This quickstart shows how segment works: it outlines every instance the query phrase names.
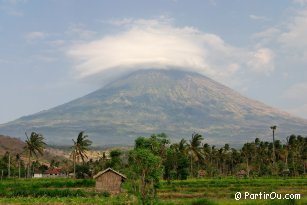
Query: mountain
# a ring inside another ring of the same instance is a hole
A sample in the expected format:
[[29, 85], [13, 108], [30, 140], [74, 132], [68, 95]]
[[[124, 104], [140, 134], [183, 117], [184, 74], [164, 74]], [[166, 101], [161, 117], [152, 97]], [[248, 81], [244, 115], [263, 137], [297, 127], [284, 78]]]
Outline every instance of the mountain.
[[25, 147], [25, 143], [19, 139], [15, 138], [7, 137], [9, 136], [4, 136], [0, 135], [0, 156], [3, 156], [5, 152], [15, 153], [13, 154], [21, 153], [23, 150], [24, 145]]
[[193, 132], [201, 133], [209, 143], [218, 144], [228, 143], [233, 144], [241, 144], [257, 137], [271, 140], [270, 125], [277, 125], [276, 138], [282, 139], [291, 134], [307, 135], [307, 120], [295, 117], [257, 101], [246, 98], [233, 90], [215, 81], [197, 73], [175, 70], [140, 70], [116, 80], [100, 89], [83, 97], [57, 107], [15, 120], [0, 126], [0, 133], [20, 137], [24, 136], [24, 130], [42, 132], [49, 143], [58, 144], [71, 144], [71, 139], [76, 137], [81, 130], [85, 130], [95, 145], [114, 144], [132, 144], [136, 136], [148, 136], [154, 133], [164, 132], [174, 139], [189, 138]]
[[[26, 144], [25, 142], [19, 139], [7, 136], [0, 135], [0, 157], [1, 157], [7, 152], [11, 153], [11, 156], [15, 157], [18, 154], [20, 154], [23, 160], [27, 160], [27, 154], [24, 150], [24, 148]], [[42, 156], [38, 155], [41, 162], [43, 159], [44, 161], [54, 159], [58, 160], [70, 157], [68, 153], [60, 149], [47, 146], [44, 150], [44, 155]]]

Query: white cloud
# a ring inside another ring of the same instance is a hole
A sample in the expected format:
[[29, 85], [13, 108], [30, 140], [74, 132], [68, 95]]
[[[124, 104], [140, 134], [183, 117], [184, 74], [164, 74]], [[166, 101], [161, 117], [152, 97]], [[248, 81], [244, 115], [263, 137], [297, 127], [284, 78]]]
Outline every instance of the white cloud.
[[31, 41], [36, 40], [40, 40], [45, 39], [48, 35], [48, 34], [44, 32], [34, 31], [36, 32], [31, 32], [26, 34], [26, 36], [25, 36], [27, 40]]
[[252, 34], [252, 39], [256, 40], [260, 45], [265, 45], [271, 43], [271, 42], [276, 40], [276, 37], [280, 35], [281, 33], [280, 29], [279, 29], [275, 27], [271, 27], [263, 31], [256, 33], [253, 36]]
[[115, 25], [122, 26], [124, 30], [114, 35], [104, 36], [96, 40], [84, 43], [77, 43], [66, 52], [76, 63], [75, 70], [80, 78], [86, 77], [109, 71], [118, 72], [138, 69], [157, 68], [161, 69], [174, 68], [186, 69], [198, 72], [213, 78], [229, 85], [237, 83], [235, 74], [243, 68], [251, 67], [245, 71], [250, 70], [254, 72], [263, 73], [267, 74], [273, 70], [273, 52], [265, 48], [258, 49], [255, 51], [242, 48], [238, 48], [228, 44], [220, 37], [214, 34], [203, 32], [193, 27], [174, 27], [172, 19], [161, 17], [163, 18], [147, 20], [141, 19], [136, 20], [130, 19], [126, 19], [110, 22]]
[[[307, 7], [303, 7], [291, 11], [293, 15], [284, 20], [282, 23], [273, 26], [261, 32], [254, 34], [252, 37], [257, 45], [257, 47], [264, 47], [269, 48], [274, 52], [273, 56], [276, 60], [271, 61], [276, 63], [276, 67], [278, 66], [280, 72], [290, 74], [294, 72], [301, 73], [301, 75], [306, 75], [306, 71], [305, 66], [307, 62], [307, 41], [305, 40], [307, 35]], [[295, 80], [293, 78], [289, 79], [290, 81]], [[269, 63], [267, 69], [270, 70]], [[281, 75], [285, 78], [287, 76]], [[274, 65], [270, 64], [274, 67]]]
[[274, 59], [274, 55], [273, 51], [267, 48], [262, 48], [250, 53], [251, 57], [251, 60], [247, 62], [247, 64], [251, 69], [253, 72], [269, 75], [274, 69], [274, 62], [273, 57]]
[[307, 42], [305, 39], [307, 35], [307, 9], [303, 8], [294, 12], [294, 16], [288, 19], [281, 24], [276, 25], [261, 32], [254, 34], [252, 37], [257, 41], [258, 45], [262, 46], [266, 45], [274, 48], [278, 52], [282, 55], [287, 57], [287, 59], [292, 59], [292, 62], [296, 62], [298, 61], [307, 63]]
[[302, 9], [304, 10], [297, 11], [296, 15], [291, 19], [290, 20], [286, 25], [283, 32], [279, 35], [277, 39], [278, 41], [281, 45], [284, 50], [286, 50], [288, 55], [292, 57], [295, 61], [299, 61], [305, 63], [307, 62], [307, 42], [305, 39], [307, 35], [307, 9]]
[[307, 51], [307, 42], [305, 39], [307, 35], [307, 10], [303, 10], [298, 12], [296, 16], [288, 23], [285, 30], [280, 36], [278, 40], [285, 46], [290, 47], [301, 48], [299, 49], [303, 48]]

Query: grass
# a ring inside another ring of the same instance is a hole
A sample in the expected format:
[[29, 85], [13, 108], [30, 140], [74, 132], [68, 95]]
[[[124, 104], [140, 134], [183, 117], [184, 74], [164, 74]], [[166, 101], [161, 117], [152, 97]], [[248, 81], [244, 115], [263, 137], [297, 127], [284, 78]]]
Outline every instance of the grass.
[[[224, 204], [229, 205], [238, 204], [261, 205], [259, 204], [270, 205], [280, 204], [283, 205], [296, 205], [307, 204], [307, 178], [266, 178], [244, 179], [239, 179], [232, 177], [223, 178], [191, 179], [183, 181], [172, 181], [170, 182], [162, 181], [158, 190], [158, 204], [167, 204], [171, 205], [184, 204], [193, 205], [202, 204], [217, 205]], [[0, 204], [137, 204], [137, 198], [131, 194], [125, 193], [115, 196], [110, 196], [105, 193], [98, 193], [94, 191], [95, 181], [91, 179], [84, 180], [62, 179], [13, 179], [0, 181]], [[269, 193], [273, 191], [279, 194], [293, 193], [297, 193], [301, 194], [301, 199], [297, 200], [256, 200], [244, 199], [237, 201], [234, 198], [236, 192], [247, 192], [256, 194], [262, 192]]]
[[[194, 179], [183, 181], [162, 182], [158, 194], [161, 201], [166, 204], [231, 204], [269, 204], [307, 204], [307, 178], [270, 178], [240, 179], [233, 177], [229, 177], [225, 178]], [[301, 194], [301, 200], [266, 200], [262, 199], [254, 200], [249, 199], [246, 200], [242, 199], [237, 202], [234, 198], [236, 192], [240, 192], [242, 193], [247, 192], [255, 194], [262, 192], [269, 193], [274, 191], [279, 194], [288, 194], [297, 193]]]
[[35, 198], [31, 197], [31, 198], [26, 197], [10, 198], [0, 198], [0, 204], [27, 204], [31, 205], [33, 204], [38, 205], [36, 204], [52, 205], [56, 204], [57, 205], [64, 205], [68, 204], [79, 205], [79, 204], [88, 205], [100, 204], [104, 205], [123, 204], [137, 204], [137, 202], [136, 198], [129, 196], [117, 196], [106, 198], [104, 198], [96, 196], [97, 197], [62, 197], [58, 198], [44, 197]]

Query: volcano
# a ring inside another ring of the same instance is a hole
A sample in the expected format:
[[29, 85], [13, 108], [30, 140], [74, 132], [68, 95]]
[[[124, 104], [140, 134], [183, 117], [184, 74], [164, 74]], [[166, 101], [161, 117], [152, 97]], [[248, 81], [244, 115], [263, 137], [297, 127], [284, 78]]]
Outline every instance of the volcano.
[[0, 125], [0, 133], [4, 135], [23, 137], [25, 132], [35, 131], [44, 134], [47, 142], [54, 144], [71, 144], [71, 139], [76, 137], [79, 132], [83, 130], [88, 134], [94, 145], [104, 145], [117, 144], [126, 145], [133, 144], [134, 139], [139, 136], [148, 136], [154, 133], [166, 133], [173, 141], [183, 138], [189, 139], [193, 131], [202, 134], [207, 142], [218, 145], [228, 143], [232, 145], [242, 144], [257, 137], [266, 140], [271, 140], [270, 125], [277, 125], [276, 139], [284, 140], [288, 136], [292, 134], [307, 135], [307, 121], [243, 96], [237, 92], [215, 81], [197, 73], [175, 70], [159, 70], [154, 69], [136, 71], [112, 82], [100, 89], [85, 96], [54, 108], [31, 115], [22, 117], [14, 121]]

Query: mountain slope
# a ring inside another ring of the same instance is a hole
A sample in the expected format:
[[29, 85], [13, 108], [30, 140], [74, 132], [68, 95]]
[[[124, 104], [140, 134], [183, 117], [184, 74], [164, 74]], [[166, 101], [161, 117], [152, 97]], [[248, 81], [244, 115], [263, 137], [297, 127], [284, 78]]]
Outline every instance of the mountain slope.
[[[16, 155], [19, 154], [24, 161], [28, 160], [27, 154], [24, 149], [26, 143], [19, 139], [7, 136], [0, 135], [0, 157], [2, 157], [6, 152], [10, 153], [13, 159], [15, 159]], [[61, 159], [68, 158], [69, 154], [68, 154], [62, 150], [55, 148], [54, 148], [47, 146], [44, 150], [44, 156], [38, 155], [40, 161], [49, 161], [52, 159], [60, 160]]]
[[149, 135], [153, 133], [164, 132], [174, 138], [189, 138], [192, 132], [198, 132], [204, 135], [208, 142], [217, 144], [230, 143], [243, 143], [248, 140], [258, 137], [262, 138], [272, 136], [269, 126], [274, 124], [278, 125], [277, 136], [283, 138], [293, 133], [307, 135], [307, 121], [299, 118], [293, 117], [286, 113], [245, 97], [227, 87], [199, 74], [175, 70], [146, 70], [135, 72], [111, 83], [103, 88], [83, 97], [55, 108], [22, 118], [0, 126], [0, 133], [18, 136], [22, 136], [25, 130], [34, 130], [44, 133], [49, 142], [69, 144], [72, 138], [76, 137], [79, 131], [85, 130], [96, 145], [109, 144], [131, 144], [136, 136], [143, 135]]

